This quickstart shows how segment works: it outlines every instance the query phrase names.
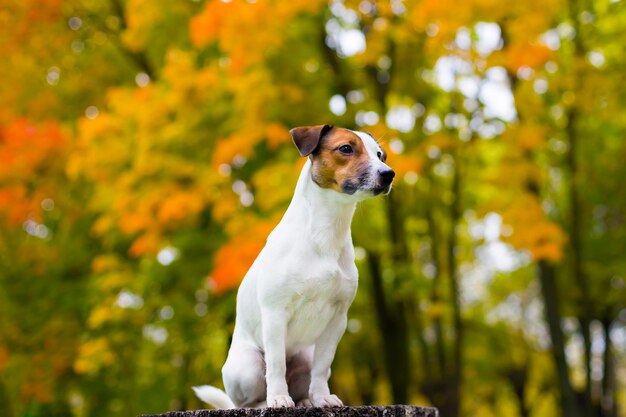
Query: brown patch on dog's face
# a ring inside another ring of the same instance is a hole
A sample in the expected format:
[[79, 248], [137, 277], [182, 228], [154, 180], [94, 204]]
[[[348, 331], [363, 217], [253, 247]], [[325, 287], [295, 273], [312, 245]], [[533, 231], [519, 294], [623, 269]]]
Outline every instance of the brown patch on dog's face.
[[312, 175], [313, 181], [323, 188], [332, 189], [340, 193], [353, 194], [367, 181], [370, 168], [370, 158], [361, 138], [349, 129], [335, 128], [322, 138], [318, 146], [311, 155], [312, 165]]

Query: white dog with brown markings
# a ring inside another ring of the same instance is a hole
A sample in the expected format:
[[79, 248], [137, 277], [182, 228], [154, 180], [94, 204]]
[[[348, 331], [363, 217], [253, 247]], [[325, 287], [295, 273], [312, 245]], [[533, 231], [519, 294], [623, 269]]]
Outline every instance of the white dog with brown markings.
[[301, 155], [308, 157], [299, 177], [292, 200], [283, 218], [269, 236], [265, 245], [240, 285], [237, 298], [236, 322], [232, 342], [226, 362], [222, 369], [225, 392], [209, 385], [194, 387], [197, 397], [217, 408], [318, 406], [323, 407], [342, 406], [341, 400], [329, 390], [330, 369], [338, 343], [346, 328], [348, 309], [356, 294], [358, 278], [350, 227], [357, 201], [389, 192], [395, 172], [385, 163], [386, 154], [374, 138], [366, 133], [325, 125], [293, 128], [290, 133]]

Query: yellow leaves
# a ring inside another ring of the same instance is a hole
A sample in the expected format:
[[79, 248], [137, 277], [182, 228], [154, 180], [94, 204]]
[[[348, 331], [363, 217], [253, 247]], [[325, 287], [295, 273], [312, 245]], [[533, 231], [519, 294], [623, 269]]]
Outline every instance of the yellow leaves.
[[96, 274], [116, 269], [120, 267], [120, 260], [117, 256], [109, 254], [101, 254], [93, 258], [91, 266], [92, 270]]
[[[67, 169], [68, 175], [73, 179], [83, 176], [98, 181], [106, 181], [110, 179], [117, 167], [124, 165], [128, 158], [127, 146], [122, 139], [124, 135], [124, 125], [111, 114], [102, 112], [93, 120], [85, 118], [78, 122], [79, 135], [77, 146], [74, 153], [69, 158]], [[101, 147], [106, 147], [107, 152], [100, 152]]]
[[454, 38], [457, 30], [462, 26], [466, 26], [470, 24], [472, 20], [473, 10], [473, 4], [470, 2], [460, 2], [453, 0], [424, 0], [415, 5], [410, 12], [409, 19], [411, 24], [416, 31], [423, 33], [426, 29], [428, 25], [436, 25], [437, 29], [437, 35], [429, 38], [429, 42], [435, 43], [439, 48]]
[[149, 40], [150, 28], [152, 26], [161, 19], [161, 14], [163, 10], [163, 6], [149, 0], [129, 0], [126, 4], [126, 8], [125, 15], [127, 28], [122, 35], [122, 40], [127, 47], [133, 51], [139, 51], [145, 49]]
[[435, 303], [429, 304], [425, 312], [429, 317], [434, 319], [435, 318], [443, 317], [446, 313], [448, 310], [447, 304], [443, 302], [437, 302]]
[[264, 167], [254, 174], [252, 181], [255, 191], [255, 203], [261, 210], [268, 211], [278, 209], [291, 199], [299, 171], [299, 163], [278, 163]]
[[167, 52], [167, 60], [162, 74], [163, 80], [168, 84], [168, 94], [161, 98], [161, 100], [166, 100], [168, 109], [177, 106], [189, 106], [190, 104], [197, 103], [212, 97], [216, 89], [218, 92], [222, 81], [215, 65], [197, 69], [194, 61], [196, 58], [194, 54], [187, 51], [172, 49]]
[[[132, 256], [150, 256], [159, 250], [167, 234], [180, 228], [192, 226], [202, 211], [216, 195], [214, 187], [218, 181], [210, 165], [214, 140], [207, 128], [206, 111], [201, 110], [211, 103], [221, 82], [214, 67], [197, 70], [194, 53], [172, 49], [168, 53], [161, 79], [140, 88], [119, 88], [109, 91], [105, 105], [101, 106], [98, 115], [91, 119], [83, 118], [79, 124], [79, 137], [67, 171], [73, 178], [84, 177], [95, 184], [95, 193], [90, 201], [90, 208], [100, 214], [91, 231], [99, 236], [111, 236], [111, 232], [117, 229], [124, 235], [133, 239], [129, 251]], [[268, 130], [275, 142], [279, 140], [276, 125]], [[245, 137], [240, 144], [246, 146]]]
[[99, 278], [99, 288], [103, 291], [119, 290], [124, 287], [129, 285], [132, 280], [131, 274], [122, 270], [114, 270]]
[[213, 205], [212, 212], [213, 216], [217, 222], [227, 222], [232, 215], [236, 212], [239, 207], [239, 201], [238, 197], [232, 191], [227, 191], [220, 194], [220, 198], [215, 201]]
[[112, 319], [114, 315], [113, 306], [109, 305], [102, 304], [92, 309], [88, 319], [87, 324], [89, 328], [94, 329], [98, 328], [104, 324]]
[[[555, 17], [563, 10], [564, 4], [564, 0], [530, 0], [528, 1], [512, 3], [508, 8], [507, 13], [509, 19], [506, 20], [506, 31], [508, 40], [513, 44], [520, 42], [525, 43], [536, 41], [539, 36], [550, 28], [554, 23]], [[541, 9], [541, 13], [536, 12]]]
[[104, 367], [111, 365], [114, 361], [115, 357], [106, 338], [98, 338], [97, 339], [86, 341], [79, 348], [78, 356], [74, 364], [74, 369], [77, 374], [94, 374]]

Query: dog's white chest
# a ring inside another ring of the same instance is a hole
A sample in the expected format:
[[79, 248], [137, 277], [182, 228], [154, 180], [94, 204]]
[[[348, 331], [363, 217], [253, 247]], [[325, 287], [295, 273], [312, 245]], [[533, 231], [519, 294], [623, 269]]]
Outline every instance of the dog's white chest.
[[289, 307], [290, 317], [287, 328], [287, 350], [297, 350], [302, 347], [312, 345], [326, 329], [330, 322], [341, 314], [345, 314], [346, 309], [351, 303], [355, 295], [357, 287], [356, 268], [349, 274], [335, 263], [334, 267], [318, 269], [309, 277], [299, 282], [295, 291]]

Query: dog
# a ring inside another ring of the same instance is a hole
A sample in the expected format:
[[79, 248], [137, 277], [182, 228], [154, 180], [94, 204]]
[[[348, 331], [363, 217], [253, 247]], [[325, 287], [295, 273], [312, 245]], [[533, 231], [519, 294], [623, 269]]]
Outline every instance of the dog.
[[350, 230], [351, 223], [357, 202], [377, 195], [389, 193], [395, 173], [386, 163], [386, 154], [371, 134], [325, 125], [293, 128], [290, 133], [301, 156], [308, 158], [301, 171], [292, 200], [282, 219], [269, 236], [265, 245], [241, 283], [237, 295], [236, 322], [231, 346], [222, 373], [225, 392], [208, 385], [193, 388], [198, 397], [216, 408], [313, 406], [318, 407], [334, 407], [343, 405], [341, 400], [329, 390], [330, 369], [338, 343], [346, 328], [348, 311], [357, 291], [358, 274]]

